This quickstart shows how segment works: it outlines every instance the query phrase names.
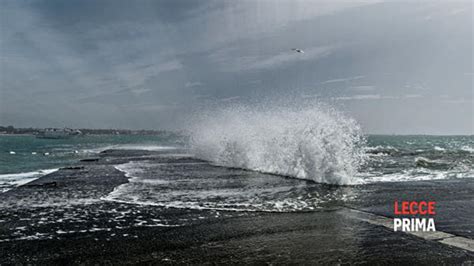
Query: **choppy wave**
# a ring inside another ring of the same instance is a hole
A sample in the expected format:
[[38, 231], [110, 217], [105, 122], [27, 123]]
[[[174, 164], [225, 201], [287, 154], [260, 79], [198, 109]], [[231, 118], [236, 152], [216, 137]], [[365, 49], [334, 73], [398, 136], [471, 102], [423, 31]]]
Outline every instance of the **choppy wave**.
[[42, 176], [52, 173], [58, 170], [59, 169], [45, 169], [36, 171], [29, 172], [9, 174], [0, 174], [0, 192], [5, 192], [13, 188], [30, 182], [37, 179]]
[[473, 153], [474, 153], [474, 148], [470, 146], [466, 146], [468, 145], [461, 147], [461, 150], [466, 152]]
[[416, 157], [415, 160], [415, 164], [417, 167], [434, 168], [445, 168], [449, 166], [449, 163], [441, 160], [431, 160], [427, 158], [423, 157]]
[[[409, 137], [385, 136], [382, 142], [389, 142], [396, 147], [387, 144], [383, 145], [374, 145], [364, 148], [369, 156], [359, 174], [361, 183], [392, 182], [419, 181], [448, 179], [465, 178], [474, 178], [474, 159], [473, 155], [469, 150], [470, 146], [464, 143], [472, 143], [473, 139], [467, 136], [462, 137], [431, 137], [415, 136]], [[405, 141], [410, 138], [412, 141]]]
[[464, 169], [460, 168], [447, 171], [443, 170], [437, 170], [426, 168], [421, 167], [414, 169], [415, 168], [407, 169], [403, 170], [392, 173], [364, 173], [360, 174], [360, 184], [376, 183], [381, 182], [410, 182], [417, 181], [440, 180], [449, 179], [470, 178], [474, 178], [474, 171], [471, 169]]
[[360, 128], [356, 121], [328, 108], [313, 105], [294, 108], [276, 106], [269, 108], [251, 108], [244, 106], [235, 106], [209, 112], [196, 117], [191, 127], [191, 147], [196, 156], [223, 166], [241, 168], [311, 180], [319, 183], [338, 184], [351, 184], [357, 181], [356, 173], [359, 166], [363, 161], [365, 157], [361, 147], [364, 141], [360, 132]]
[[376, 145], [378, 146], [370, 147], [371, 146], [364, 147], [364, 151], [371, 156], [385, 156], [394, 154], [399, 152], [399, 150], [389, 145], [388, 146]]

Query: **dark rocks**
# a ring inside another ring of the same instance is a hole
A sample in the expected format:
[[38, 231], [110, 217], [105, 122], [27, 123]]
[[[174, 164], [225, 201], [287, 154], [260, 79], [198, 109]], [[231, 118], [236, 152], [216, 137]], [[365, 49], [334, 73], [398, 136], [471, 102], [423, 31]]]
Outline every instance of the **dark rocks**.
[[59, 168], [62, 170], [80, 170], [84, 169], [84, 166], [67, 166], [69, 167], [65, 167]]
[[89, 158], [80, 160], [82, 162], [97, 162], [101, 159], [99, 158]]
[[41, 187], [42, 188], [56, 188], [58, 187], [58, 183], [54, 181], [55, 182], [48, 182], [39, 184], [31, 183], [33, 184], [28, 184], [24, 185], [24, 187], [35, 188]]

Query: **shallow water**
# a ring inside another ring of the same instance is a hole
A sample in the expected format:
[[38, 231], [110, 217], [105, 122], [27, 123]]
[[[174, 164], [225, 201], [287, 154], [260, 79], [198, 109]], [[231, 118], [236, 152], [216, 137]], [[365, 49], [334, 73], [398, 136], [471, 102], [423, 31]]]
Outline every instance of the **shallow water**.
[[198, 161], [190, 157], [182, 157], [180, 161], [169, 163], [161, 163], [153, 160], [133, 162], [118, 165], [115, 167], [130, 177], [129, 182], [118, 187], [104, 199], [117, 202], [178, 208], [247, 211], [265, 211], [269, 212], [308, 211], [336, 206], [349, 199], [353, 198], [350, 187], [323, 185], [300, 179], [278, 176], [239, 169], [233, 169], [221, 167]]

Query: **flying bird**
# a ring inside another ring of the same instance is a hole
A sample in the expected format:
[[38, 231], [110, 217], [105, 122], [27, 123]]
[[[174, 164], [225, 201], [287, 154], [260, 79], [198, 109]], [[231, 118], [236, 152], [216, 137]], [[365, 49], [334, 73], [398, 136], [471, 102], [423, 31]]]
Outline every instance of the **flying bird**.
[[304, 51], [300, 49], [294, 48], [293, 48], [290, 50], [300, 53], [304, 53]]

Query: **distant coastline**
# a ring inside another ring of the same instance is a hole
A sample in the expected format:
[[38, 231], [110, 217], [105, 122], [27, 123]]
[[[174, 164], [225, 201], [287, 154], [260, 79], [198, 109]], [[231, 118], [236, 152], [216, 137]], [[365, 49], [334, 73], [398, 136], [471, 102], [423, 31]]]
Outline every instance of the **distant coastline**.
[[[158, 135], [168, 133], [168, 131], [160, 130], [140, 130], [118, 129], [89, 129], [77, 128], [84, 135]], [[0, 136], [9, 135], [36, 135], [42, 133], [46, 129], [62, 129], [60, 128], [16, 128], [12, 126], [0, 126]]]

